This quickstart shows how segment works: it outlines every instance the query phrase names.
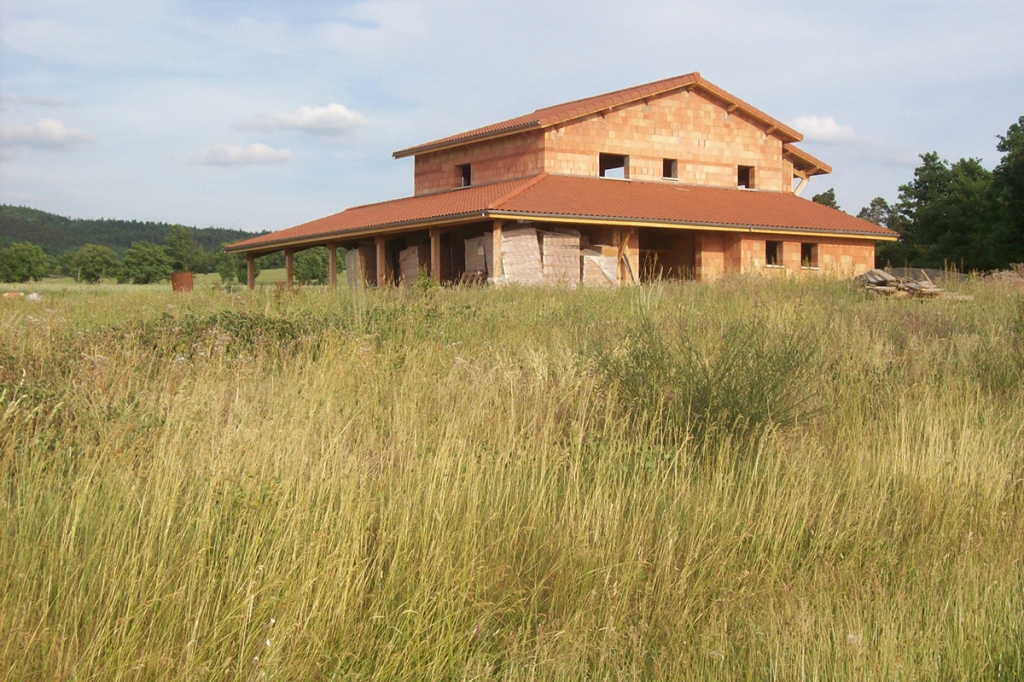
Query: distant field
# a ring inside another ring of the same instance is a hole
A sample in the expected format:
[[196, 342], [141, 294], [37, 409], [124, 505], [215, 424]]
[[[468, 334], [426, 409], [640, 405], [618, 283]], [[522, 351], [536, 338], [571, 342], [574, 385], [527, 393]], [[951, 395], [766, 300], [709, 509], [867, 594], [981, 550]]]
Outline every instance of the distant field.
[[[191, 680], [593, 679], [756, 680], [1021, 679], [1024, 667], [1024, 289], [1010, 283], [950, 283], [973, 300], [885, 300], [843, 283], [728, 280], [714, 285], [656, 284], [613, 291], [521, 288], [333, 291], [317, 287], [222, 291], [205, 275], [192, 295], [171, 294], [170, 287], [56, 282], [8, 287], [41, 292], [42, 301], [0, 299], [0, 679]], [[260, 283], [279, 279], [283, 271], [263, 271]]]
[[[106, 289], [112, 286], [118, 286], [115, 281], [106, 281], [96, 285], [77, 284], [72, 278], [60, 277], [62, 278], [48, 278], [40, 282], [30, 282], [23, 284], [0, 284], [0, 290], [38, 291], [51, 290], [55, 288], [72, 287], [82, 287], [82, 291], [89, 291], [97, 287]], [[257, 285], [270, 285], [276, 282], [284, 282], [286, 278], [286, 272], [283, 268], [261, 270], [256, 281]], [[216, 273], [196, 273], [193, 277], [195, 286], [221, 286], [221, 277]], [[170, 282], [165, 282], [158, 285], [144, 285], [148, 290], [157, 288], [170, 289]], [[338, 274], [343, 277], [343, 272]], [[236, 281], [235, 286], [240, 286]]]

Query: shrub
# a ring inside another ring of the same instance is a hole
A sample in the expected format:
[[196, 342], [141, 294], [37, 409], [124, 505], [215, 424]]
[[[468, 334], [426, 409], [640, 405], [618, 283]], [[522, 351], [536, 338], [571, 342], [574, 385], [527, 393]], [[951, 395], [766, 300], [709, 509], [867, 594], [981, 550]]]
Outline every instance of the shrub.
[[164, 250], [157, 245], [147, 242], [136, 242], [131, 246], [126, 254], [118, 279], [118, 283], [150, 284], [169, 279], [172, 273], [172, 266]]
[[808, 335], [795, 330], [773, 327], [766, 320], [758, 318], [724, 324], [718, 335], [697, 334], [693, 329], [683, 329], [671, 338], [646, 315], [641, 315], [628, 329], [614, 351], [602, 351], [598, 362], [615, 385], [624, 404], [646, 427], [663, 427], [665, 433], [702, 438], [711, 433], [739, 436], [755, 436], [772, 426], [790, 426], [813, 412], [813, 392], [807, 388], [819, 365], [816, 346], [808, 341]]
[[218, 253], [216, 270], [219, 275], [223, 284], [233, 284], [238, 278], [239, 270], [237, 260], [233, 255], [222, 250]]

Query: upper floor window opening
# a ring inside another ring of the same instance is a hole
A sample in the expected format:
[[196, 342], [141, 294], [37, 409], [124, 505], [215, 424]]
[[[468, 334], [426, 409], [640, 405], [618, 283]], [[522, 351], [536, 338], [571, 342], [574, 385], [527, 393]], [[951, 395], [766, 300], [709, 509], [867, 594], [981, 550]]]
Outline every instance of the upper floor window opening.
[[468, 187], [472, 185], [471, 164], [456, 165], [457, 179], [460, 187]]
[[628, 179], [629, 175], [628, 168], [628, 156], [623, 155], [599, 153], [599, 173], [600, 177], [604, 177], [624, 179]]
[[667, 159], [663, 159], [663, 179], [678, 179], [678, 163], [676, 159]]
[[754, 188], [754, 174], [755, 168], [752, 166], [744, 166], [738, 166], [737, 181], [737, 187], [752, 189]]

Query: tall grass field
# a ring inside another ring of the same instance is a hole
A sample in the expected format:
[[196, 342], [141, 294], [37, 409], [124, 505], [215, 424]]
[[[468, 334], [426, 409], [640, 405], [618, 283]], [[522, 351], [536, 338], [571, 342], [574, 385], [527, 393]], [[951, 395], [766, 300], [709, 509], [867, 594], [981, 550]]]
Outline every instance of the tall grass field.
[[711, 285], [659, 283], [611, 291], [545, 288], [255, 291], [171, 293], [168, 287], [49, 285], [39, 301], [0, 299], [0, 680], [1012, 680], [1024, 678], [1024, 287], [973, 280], [956, 286], [963, 299], [879, 299], [843, 282], [734, 281]]

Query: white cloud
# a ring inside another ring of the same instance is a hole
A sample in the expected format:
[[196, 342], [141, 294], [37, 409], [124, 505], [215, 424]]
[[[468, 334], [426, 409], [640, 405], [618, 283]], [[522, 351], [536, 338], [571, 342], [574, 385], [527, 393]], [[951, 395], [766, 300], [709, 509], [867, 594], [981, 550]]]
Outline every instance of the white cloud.
[[322, 107], [312, 107], [304, 106], [293, 112], [264, 115], [243, 123], [240, 127], [246, 129], [275, 130], [296, 130], [319, 136], [342, 136], [363, 125], [368, 121], [362, 115], [340, 104], [332, 103]]
[[293, 156], [292, 152], [287, 149], [276, 150], [265, 144], [259, 143], [254, 143], [247, 146], [239, 146], [223, 144], [217, 144], [201, 153], [193, 162], [201, 164], [229, 166], [240, 165], [252, 165], [288, 162]]
[[830, 142], [843, 142], [855, 140], [857, 136], [853, 128], [847, 125], [841, 125], [832, 117], [803, 116], [795, 119], [792, 124], [794, 128], [803, 133], [807, 141]]
[[93, 134], [69, 128], [61, 120], [44, 118], [30, 126], [20, 125], [7, 127], [0, 134], [0, 138], [5, 145], [20, 145], [44, 148], [61, 148], [95, 141]]

